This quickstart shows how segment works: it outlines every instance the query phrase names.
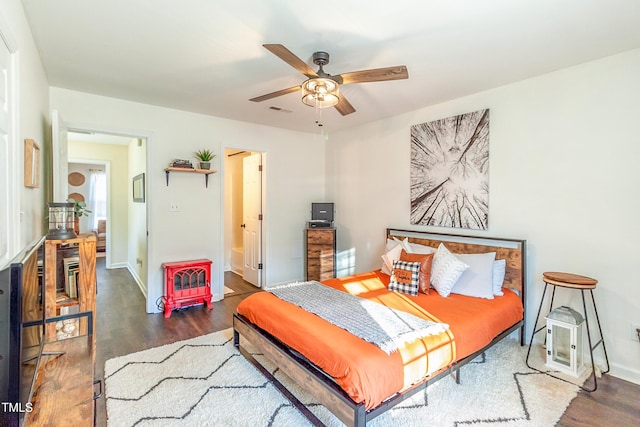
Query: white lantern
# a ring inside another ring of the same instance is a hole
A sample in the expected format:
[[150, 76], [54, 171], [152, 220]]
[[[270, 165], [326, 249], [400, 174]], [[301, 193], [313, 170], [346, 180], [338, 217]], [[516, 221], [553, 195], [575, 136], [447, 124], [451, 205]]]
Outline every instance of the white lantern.
[[548, 314], [546, 318], [547, 322], [547, 349], [546, 366], [556, 370], [579, 378], [585, 370], [583, 352], [583, 329], [584, 319], [582, 315], [578, 312], [569, 307], [563, 306], [555, 309]]

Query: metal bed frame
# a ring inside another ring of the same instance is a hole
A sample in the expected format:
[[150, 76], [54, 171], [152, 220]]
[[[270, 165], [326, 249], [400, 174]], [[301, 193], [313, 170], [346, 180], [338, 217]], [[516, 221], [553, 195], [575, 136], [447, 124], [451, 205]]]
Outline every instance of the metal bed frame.
[[[487, 346], [464, 358], [427, 376], [421, 381], [395, 394], [373, 409], [367, 410], [363, 403], [356, 403], [325, 373], [297, 352], [281, 342], [275, 337], [250, 322], [242, 316], [236, 313], [233, 318], [234, 344], [248, 361], [255, 365], [314, 426], [325, 425], [255, 358], [241, 345], [240, 337], [248, 341], [260, 352], [346, 425], [356, 427], [366, 426], [367, 422], [382, 414], [447, 375], [453, 375], [458, 384], [460, 380], [460, 368], [479, 356], [484, 356], [485, 351], [512, 333], [518, 330], [521, 345], [525, 345], [525, 317], [496, 336]], [[387, 237], [408, 238], [410, 242], [436, 247], [441, 243], [446, 243], [448, 249], [455, 253], [470, 253], [497, 252], [496, 259], [505, 259], [507, 263], [504, 286], [517, 291], [525, 309], [525, 280], [526, 240], [478, 237], [450, 234], [429, 233], [395, 229], [387, 229]]]

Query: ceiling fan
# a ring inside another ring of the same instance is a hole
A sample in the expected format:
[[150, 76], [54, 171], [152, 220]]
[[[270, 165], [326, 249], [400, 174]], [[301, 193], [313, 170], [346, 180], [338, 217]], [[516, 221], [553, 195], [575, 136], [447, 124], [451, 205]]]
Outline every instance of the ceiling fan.
[[307, 77], [308, 79], [300, 85], [280, 90], [250, 99], [250, 101], [259, 102], [298, 91], [302, 91], [302, 101], [307, 105], [318, 108], [335, 107], [343, 116], [355, 112], [354, 108], [339, 90], [340, 85], [347, 84], [393, 80], [408, 79], [408, 73], [406, 65], [349, 72], [336, 75], [330, 75], [323, 70], [323, 66], [329, 64], [329, 56], [327, 52], [320, 51], [313, 53], [313, 63], [319, 66], [318, 72], [314, 71], [302, 60], [281, 44], [263, 44], [265, 48]]

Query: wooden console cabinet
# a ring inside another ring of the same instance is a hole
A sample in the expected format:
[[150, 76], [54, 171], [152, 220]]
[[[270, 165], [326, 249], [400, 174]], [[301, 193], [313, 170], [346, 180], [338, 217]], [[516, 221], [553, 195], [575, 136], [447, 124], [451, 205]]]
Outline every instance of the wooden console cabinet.
[[336, 277], [336, 228], [306, 228], [305, 232], [306, 254], [306, 280], [315, 280], [319, 281]]
[[[95, 365], [95, 336], [96, 268], [96, 236], [92, 233], [65, 240], [45, 240], [45, 314], [49, 321], [59, 316], [60, 306], [68, 306], [77, 305], [79, 313], [86, 312], [79, 320], [79, 336], [56, 341], [56, 330], [55, 321], [46, 324], [46, 338], [37, 378], [33, 392], [33, 411], [27, 415], [25, 424], [29, 426], [46, 426], [61, 425], [90, 426], [94, 425], [95, 410], [94, 399], [96, 398], [94, 377]], [[62, 299], [56, 291], [59, 287], [58, 256], [77, 247], [78, 264], [77, 281], [77, 297]]]
[[93, 337], [87, 335], [53, 342], [46, 343], [32, 397], [33, 411], [27, 414], [25, 426], [58, 426], [62, 425], [85, 426], [93, 426], [95, 418], [95, 385], [94, 381], [95, 355], [95, 341]]
[[[78, 312], [91, 311], [95, 313], [96, 291], [96, 238], [94, 233], [87, 233], [73, 239], [61, 240], [46, 240], [45, 245], [46, 268], [45, 277], [45, 311], [47, 319], [58, 316], [60, 307], [78, 305]], [[63, 299], [56, 290], [61, 287], [59, 283], [61, 277], [64, 281], [64, 275], [58, 275], [61, 264], [58, 259], [63, 248], [67, 251], [77, 248], [78, 265], [77, 284], [77, 296]], [[56, 341], [56, 330], [55, 323], [49, 323], [46, 328], [47, 342]], [[79, 335], [87, 335], [88, 331], [87, 318], [81, 318], [79, 324]], [[92, 326], [95, 330], [95, 314]]]

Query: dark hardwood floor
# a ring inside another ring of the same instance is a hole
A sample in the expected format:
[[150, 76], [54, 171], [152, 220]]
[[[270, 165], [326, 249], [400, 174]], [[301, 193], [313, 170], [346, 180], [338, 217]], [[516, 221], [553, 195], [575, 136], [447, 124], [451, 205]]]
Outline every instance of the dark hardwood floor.
[[[96, 361], [96, 378], [104, 379], [104, 362], [111, 358], [232, 327], [232, 316], [239, 302], [248, 295], [259, 290], [233, 273], [225, 273], [225, 285], [234, 290], [233, 294], [226, 295], [223, 301], [213, 303], [213, 311], [200, 306], [174, 311], [169, 319], [165, 319], [162, 314], [146, 314], [144, 298], [128, 271], [124, 269], [106, 270], [103, 257], [97, 261], [97, 280], [98, 284], [96, 340], [97, 344]], [[591, 393], [581, 392], [573, 401], [557, 425], [562, 427], [607, 426], [640, 426], [640, 386], [605, 374], [598, 382], [598, 391]], [[97, 401], [97, 426], [106, 426], [106, 407], [104, 398]]]
[[[213, 303], [213, 310], [200, 306], [174, 311], [167, 320], [162, 314], [146, 314], [145, 309], [145, 299], [129, 272], [125, 269], [106, 270], [103, 258], [97, 260], [97, 275], [98, 291], [96, 303], [97, 308], [96, 335], [96, 378], [104, 379], [104, 364], [108, 359], [229, 328], [232, 326], [232, 316], [239, 302], [248, 295], [260, 290], [233, 273], [229, 272], [225, 273], [225, 285], [235, 291], [226, 295], [222, 301]], [[98, 400], [96, 406], [97, 413], [96, 422], [97, 426], [107, 426], [105, 398]]]

